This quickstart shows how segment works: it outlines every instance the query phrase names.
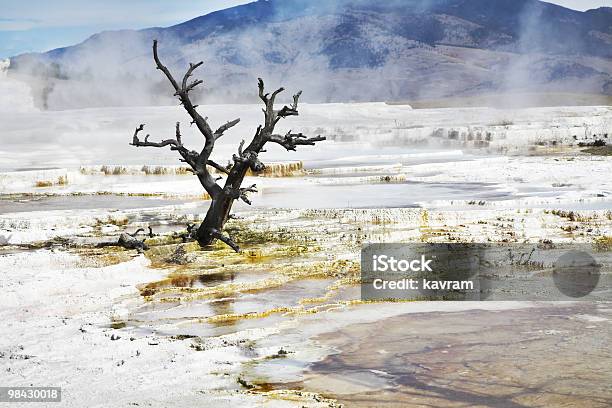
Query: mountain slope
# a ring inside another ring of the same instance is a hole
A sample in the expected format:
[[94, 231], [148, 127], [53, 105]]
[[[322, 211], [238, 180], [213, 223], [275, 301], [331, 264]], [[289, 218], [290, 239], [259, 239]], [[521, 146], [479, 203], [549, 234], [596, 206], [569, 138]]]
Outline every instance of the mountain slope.
[[261, 0], [256, 2], [219, 11], [171, 27], [105, 32], [95, 35], [80, 44], [40, 54], [23, 55], [11, 59], [11, 74], [23, 76], [34, 85], [40, 103], [54, 109], [85, 106], [158, 104], [170, 102], [168, 87], [152, 65], [150, 48], [153, 38], [159, 39], [162, 58], [179, 75], [190, 61], [206, 61], [200, 73], [207, 86], [197, 97], [202, 101], [246, 102], [255, 100], [256, 78], [262, 75], [270, 84], [303, 89], [305, 101], [356, 101], [431, 98], [511, 91], [563, 91], [612, 94], [612, 9], [604, 8], [580, 12], [535, 0], [394, 0], [383, 2], [360, 0]]

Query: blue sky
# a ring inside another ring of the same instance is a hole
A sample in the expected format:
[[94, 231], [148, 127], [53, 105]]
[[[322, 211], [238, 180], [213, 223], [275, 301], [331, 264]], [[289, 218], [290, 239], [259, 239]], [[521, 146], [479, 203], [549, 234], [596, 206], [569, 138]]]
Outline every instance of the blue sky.
[[[23, 52], [42, 51], [74, 44], [82, 41], [92, 34], [105, 30], [124, 29], [137, 29], [155, 26], [169, 26], [216, 10], [250, 2], [254, 0], [184, 0], [180, 1], [160, 0], [109, 0], [88, 2], [81, 0], [0, 0], [0, 58], [16, 55]], [[603, 6], [612, 6], [612, 0], [547, 0], [579, 11]]]
[[36, 51], [44, 51], [81, 42], [91, 35], [104, 30], [127, 29], [137, 29], [158, 26], [169, 26], [213, 11], [251, 2], [254, 0], [184, 0], [180, 1], [162, 0], [101, 0], [95, 1], [73, 0], [0, 0], [0, 59], [25, 52]]

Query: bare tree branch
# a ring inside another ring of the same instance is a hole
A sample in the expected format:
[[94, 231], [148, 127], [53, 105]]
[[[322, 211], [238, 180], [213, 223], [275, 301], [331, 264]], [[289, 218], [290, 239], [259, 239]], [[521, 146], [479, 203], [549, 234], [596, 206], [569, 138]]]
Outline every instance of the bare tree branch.
[[144, 129], [144, 125], [142, 124], [136, 128], [131, 145], [139, 147], [162, 147], [170, 145], [177, 147], [182, 147], [180, 141], [173, 139], [167, 139], [160, 142], [151, 142], [147, 139], [151, 136], [148, 134], [146, 135], [144, 141], [140, 141], [138, 137], [138, 133]]
[[188, 223], [187, 225], [186, 232], [178, 235], [181, 239], [183, 243], [195, 239], [194, 235], [196, 230], [196, 225], [194, 224]]
[[254, 184], [249, 187], [245, 188], [240, 188], [239, 191], [239, 198], [247, 204], [250, 205], [252, 204], [247, 195], [247, 193], [252, 192], [256, 193], [258, 191], [256, 188], [256, 184]]
[[116, 244], [123, 247], [127, 249], [136, 249], [140, 254], [144, 251], [149, 249], [148, 245], [145, 243], [145, 239], [141, 240], [137, 239], [136, 237], [139, 233], [144, 232], [144, 228], [138, 228], [135, 232], [131, 233], [125, 232], [121, 233], [119, 238]]
[[230, 170], [228, 168], [224, 167], [217, 163], [211, 160], [208, 160], [207, 162], [207, 166], [208, 165], [223, 173], [228, 174], [230, 173]]
[[238, 155], [233, 155], [234, 162], [246, 164], [252, 171], [257, 172], [262, 171], [266, 166], [259, 160], [257, 151], [255, 149], [247, 148], [247, 150], [243, 150], [244, 142], [246, 141], [242, 140], [238, 148]]
[[180, 129], [180, 122], [176, 122], [175, 129], [175, 136], [177, 141], [179, 145], [182, 145], [182, 143]]
[[188, 79], [192, 76], [194, 70], [203, 64], [203, 60], [195, 64], [190, 63], [190, 67], [184, 76], [182, 81], [182, 85], [181, 89], [176, 91], [174, 95], [178, 96], [182, 93], [186, 94], [204, 81], [200, 80], [194, 80], [191, 84], [187, 84]]
[[145, 231], [144, 228], [138, 228], [137, 230], [132, 233], [126, 233], [132, 237], [135, 237], [140, 233]]
[[214, 133], [215, 140], [221, 137], [225, 131], [239, 123], [240, 119], [241, 118], [238, 118], [232, 121], [229, 121], [223, 125], [218, 128]]
[[184, 108], [191, 117], [200, 131], [206, 137], [206, 142], [208, 154], [212, 151], [212, 147], [214, 143], [213, 133], [205, 118], [204, 118], [196, 111], [194, 106], [188, 96], [188, 92], [200, 83], [187, 85], [187, 79], [192, 75], [194, 70], [199, 67], [203, 63], [192, 64], [183, 78], [182, 86], [179, 85], [170, 72], [167, 67], [162, 64], [158, 55], [157, 44], [157, 40], [154, 40], [153, 45], [153, 52], [154, 58], [157, 68], [163, 72], [171, 83], [175, 90], [175, 95], [178, 96]]
[[273, 92], [269, 100], [270, 105], [271, 104], [274, 104], [275, 99], [278, 94], [283, 91], [284, 91], [284, 88], [282, 87]]
[[192, 151], [183, 146], [181, 140], [180, 125], [177, 121], [176, 128], [176, 139], [167, 139], [160, 142], [150, 142], [148, 139], [149, 135], [146, 136], [144, 141], [141, 141], [138, 137], [138, 133], [143, 130], [144, 125], [137, 126], [131, 145], [139, 147], [158, 147], [170, 146], [171, 150], [177, 150], [182, 157], [182, 161], [190, 165], [193, 171], [198, 177], [202, 185], [212, 198], [221, 192], [221, 188], [215, 181], [209, 173], [205, 166], [200, 167], [199, 162], [201, 155], [194, 151]]
[[318, 136], [309, 138], [300, 133], [295, 134], [290, 131], [284, 136], [274, 134], [267, 136], [267, 141], [273, 142], [279, 144], [289, 151], [295, 151], [298, 145], [315, 145], [315, 142], [320, 141], [326, 140], [326, 138], [322, 136]]
[[[206, 119], [199, 114], [196, 110], [196, 106], [190, 100], [188, 93], [203, 81], [198, 80], [194, 81], [190, 84], [186, 83], [193, 73], [203, 63], [190, 64], [189, 68], [184, 76], [180, 86], [166, 66], [162, 64], [159, 58], [157, 46], [157, 39], [153, 41], [153, 55], [157, 68], [163, 72], [175, 90], [175, 95], [178, 96], [184, 108], [191, 117], [193, 122], [205, 138], [205, 144], [202, 151], [198, 154], [183, 148], [178, 136], [175, 144], [167, 140], [165, 145], [171, 144], [173, 150], [178, 150], [181, 154], [186, 162], [191, 166], [198, 177], [201, 183], [212, 198], [221, 193], [221, 187], [217, 185], [215, 181], [206, 169], [208, 159], [214, 147], [215, 137]], [[154, 146], [151, 144], [143, 144], [142, 142], [136, 146]]]
[[293, 103], [290, 107], [286, 106], [285, 106], [280, 110], [277, 113], [276, 123], [280, 118], [284, 118], [290, 116], [297, 116], [298, 114], [297, 105], [298, 107], [298, 101], [302, 92], [300, 89], [293, 97]]
[[266, 104], [268, 103], [268, 95], [270, 94], [264, 94], [264, 83], [262, 79], [263, 78], [258, 78], [258, 84], [259, 96], [262, 101]]
[[240, 249], [238, 245], [228, 236], [223, 235], [221, 232], [214, 228], [210, 228], [210, 233], [214, 238], [219, 240], [223, 242], [229, 246], [236, 252], [240, 252]]

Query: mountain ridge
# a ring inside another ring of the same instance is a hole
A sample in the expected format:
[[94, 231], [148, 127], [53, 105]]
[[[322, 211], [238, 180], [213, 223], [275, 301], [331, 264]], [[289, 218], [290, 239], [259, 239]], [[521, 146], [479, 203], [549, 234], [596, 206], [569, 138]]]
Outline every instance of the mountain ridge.
[[[254, 101], [254, 78], [261, 76], [276, 84], [304, 89], [304, 100], [315, 102], [392, 100], [463, 96], [480, 93], [530, 90], [612, 94], [612, 8], [600, 8], [581, 12], [536, 0], [397, 0], [380, 3], [364, 0], [261, 0], [207, 14], [169, 27], [108, 31], [95, 34], [79, 44], [42, 53], [26, 54], [11, 58], [11, 73], [31, 82], [41, 105], [54, 109], [71, 107], [170, 103], [167, 88], [151, 64], [150, 45], [154, 38], [159, 39], [162, 58], [179, 75], [191, 61], [205, 60], [206, 65], [200, 75], [210, 87], [196, 96], [204, 102], [221, 101], [233, 102]], [[87, 91], [78, 88], [87, 82]]]

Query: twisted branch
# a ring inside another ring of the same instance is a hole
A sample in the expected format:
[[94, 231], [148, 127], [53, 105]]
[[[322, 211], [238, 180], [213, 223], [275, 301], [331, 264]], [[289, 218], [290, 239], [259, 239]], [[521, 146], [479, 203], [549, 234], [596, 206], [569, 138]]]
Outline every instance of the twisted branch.
[[289, 132], [283, 136], [276, 134], [274, 134], [267, 136], [267, 141], [273, 142], [278, 144], [284, 147], [288, 151], [295, 151], [297, 146], [302, 145], [315, 145], [315, 142], [320, 141], [326, 140], [326, 138], [322, 136], [318, 136], [309, 138], [301, 133], [293, 133]]
[[206, 164], [214, 168], [218, 171], [223, 173], [228, 174], [230, 173], [230, 169], [227, 168], [222, 166], [219, 164], [211, 160], [208, 160]]
[[227, 245], [231, 247], [235, 252], [240, 252], [240, 249], [238, 245], [228, 236], [222, 234], [221, 232], [214, 228], [209, 229], [211, 236], [223, 242]]
[[241, 118], [238, 118], [232, 121], [229, 121], [223, 125], [218, 128], [214, 133], [215, 140], [221, 137], [225, 131], [239, 123], [240, 119]]

